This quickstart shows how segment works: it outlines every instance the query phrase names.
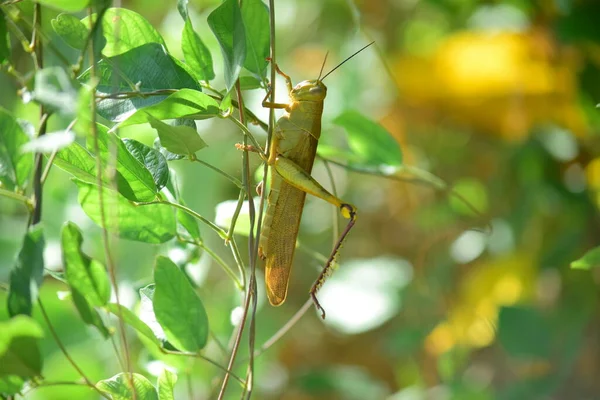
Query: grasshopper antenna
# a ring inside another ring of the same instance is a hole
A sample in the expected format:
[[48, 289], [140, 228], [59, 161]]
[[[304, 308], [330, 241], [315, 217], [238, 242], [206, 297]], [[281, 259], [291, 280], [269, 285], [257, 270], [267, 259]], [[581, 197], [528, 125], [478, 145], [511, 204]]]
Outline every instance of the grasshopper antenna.
[[337, 69], [352, 58], [370, 46], [375, 42], [373, 41], [360, 49], [340, 63], [326, 74], [323, 77], [320, 81], [323, 81], [326, 77]]
[[324, 67], [326, 63], [329, 52], [330, 51], [327, 51], [320, 71], [319, 76], [317, 79], [318, 83], [319, 82], [321, 81], [321, 77], [324, 69]]

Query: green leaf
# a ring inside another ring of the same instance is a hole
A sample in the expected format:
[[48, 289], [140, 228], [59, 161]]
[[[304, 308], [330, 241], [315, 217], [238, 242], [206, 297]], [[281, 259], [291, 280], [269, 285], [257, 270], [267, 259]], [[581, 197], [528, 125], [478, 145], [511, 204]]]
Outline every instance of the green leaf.
[[243, 0], [241, 8], [241, 12], [245, 29], [246, 47], [246, 54], [244, 64], [245, 68], [261, 77], [266, 77], [267, 67], [268, 63], [266, 59], [269, 55], [270, 51], [270, 31], [269, 10], [262, 0]]
[[43, 254], [45, 243], [43, 235], [43, 231], [40, 225], [36, 225], [31, 227], [25, 237], [15, 266], [10, 273], [10, 286], [8, 298], [8, 311], [10, 316], [21, 314], [31, 315], [32, 309], [32, 304], [37, 298], [37, 290], [41, 284], [43, 279], [43, 271], [44, 265]]
[[9, 375], [0, 377], [0, 395], [9, 396], [19, 393], [22, 389], [25, 383], [24, 379], [18, 376], [14, 375]]
[[187, 19], [188, 19], [188, 0], [178, 0], [177, 3], [177, 8], [180, 14], [184, 21]]
[[89, 31], [85, 25], [76, 17], [70, 14], [61, 13], [56, 18], [51, 20], [52, 29], [70, 46], [75, 49], [80, 50], [84, 49], [86, 43], [86, 39], [89, 34]]
[[99, 125], [97, 131], [100, 154], [103, 161], [103, 169], [108, 165], [115, 165], [113, 158], [116, 151], [116, 169], [122, 178], [117, 177], [117, 185], [119, 192], [129, 200], [144, 202], [154, 200], [158, 191], [153, 176], [143, 163], [139, 161], [131, 154], [123, 141], [113, 133], [108, 133], [106, 127]]
[[34, 156], [29, 153], [22, 153], [21, 149], [29, 140], [29, 138], [17, 121], [8, 111], [0, 108], [0, 185], [10, 190], [16, 187], [24, 188], [29, 178], [32, 168], [34, 160]]
[[[198, 222], [195, 218], [188, 213], [178, 208], [176, 214], [178, 225], [178, 231], [181, 236], [189, 235], [193, 241], [201, 241], [201, 234], [199, 229]], [[177, 200], [180, 205], [185, 205], [184, 200], [178, 197]]]
[[[107, 220], [107, 229], [126, 239], [156, 244], [165, 242], [173, 238], [176, 231], [175, 214], [169, 205], [155, 204], [139, 206], [135, 206], [117, 192], [104, 188], [103, 193], [104, 209], [109, 211], [106, 216]], [[98, 186], [75, 179], [74, 180], [79, 189], [78, 200], [86, 214], [98, 225], [103, 226], [100, 211]]]
[[398, 144], [386, 129], [377, 123], [369, 119], [356, 111], [347, 111], [336, 118], [333, 122], [337, 125], [342, 127], [347, 131], [350, 148], [355, 154], [361, 158], [363, 163], [374, 166], [385, 165], [396, 166], [402, 164], [402, 153]]
[[199, 91], [188, 89], [181, 89], [157, 104], [152, 105], [137, 111], [119, 125], [124, 126], [150, 122], [150, 116], [160, 120], [181, 118], [202, 119], [210, 118], [219, 115], [219, 104], [211, 97]]
[[33, 94], [33, 98], [39, 103], [44, 105], [51, 110], [66, 116], [75, 116], [77, 109], [77, 91], [74, 89], [70, 79], [65, 69], [60, 67], [49, 67], [36, 72], [35, 77], [35, 82]]
[[0, 9], [0, 64], [1, 64], [10, 59], [11, 52], [10, 47], [10, 42], [5, 18], [7, 18], [2, 9]]
[[[98, 124], [98, 138], [100, 153], [104, 159], [103, 166], [109, 161], [112, 166], [115, 162], [106, 158], [112, 159], [115, 149], [117, 150], [116, 171], [114, 178], [119, 192], [128, 199], [136, 201], [150, 201], [156, 197], [157, 189], [151, 172], [131, 154], [123, 142], [113, 134], [107, 133], [107, 128]], [[56, 156], [54, 163], [60, 168], [82, 181], [97, 185], [96, 168], [96, 161], [92, 155], [78, 143], [74, 142], [69, 146], [59, 151]], [[108, 187], [112, 186], [109, 177], [106, 167], [101, 181]]]
[[153, 301], [155, 290], [155, 284], [149, 284], [139, 290], [140, 298], [139, 318], [149, 327], [157, 339], [162, 342], [166, 342], [167, 340], [164, 330], [158, 322], [154, 312]]
[[198, 80], [209, 81], [215, 78], [213, 67], [213, 61], [210, 51], [203, 42], [199, 36], [194, 30], [189, 17], [185, 21], [184, 28], [182, 34], [182, 40], [181, 45], [185, 60], [188, 66], [193, 70], [194, 74]]
[[160, 152], [137, 141], [132, 139], [123, 139], [124, 144], [130, 153], [141, 163], [142, 163], [151, 174], [158, 190], [162, 189], [167, 183], [169, 179], [169, 170], [167, 162], [165, 158]]
[[87, 82], [81, 86], [78, 92], [77, 109], [76, 113], [77, 119], [73, 129], [79, 136], [88, 137], [92, 131], [92, 124], [95, 123], [96, 118], [92, 118], [92, 109], [91, 105], [93, 100], [95, 103], [95, 89], [99, 79], [94, 79], [94, 80]]
[[158, 378], [158, 396], [159, 400], [175, 400], [174, 393], [174, 387], [177, 381], [177, 376], [174, 372], [164, 369]]
[[73, 222], [68, 222], [63, 225], [61, 237], [63, 259], [65, 268], [65, 276], [70, 287], [74, 303], [84, 322], [97, 327], [104, 337], [109, 337], [109, 332], [94, 307], [106, 305], [110, 298], [111, 288], [105, 268], [101, 263], [87, 256], [81, 249], [83, 240], [81, 232]]
[[232, 100], [231, 96], [232, 92], [230, 92], [226, 94], [226, 95], [222, 100], [219, 106], [220, 109], [223, 114], [230, 114], [233, 109], [232, 104]]
[[550, 334], [551, 330], [547, 321], [540, 312], [530, 307], [517, 306], [513, 307], [502, 307], [499, 314], [498, 325], [498, 338], [500, 343], [511, 356], [528, 359], [535, 358], [544, 358], [550, 355], [551, 346], [550, 339]]
[[149, 122], [152, 127], [157, 130], [161, 145], [170, 152], [175, 154], [191, 156], [197, 151], [207, 146], [196, 130], [186, 125], [173, 126], [165, 123], [148, 115]]
[[[142, 375], [135, 373], [134, 372], [130, 378], [127, 373], [119, 373], [111, 378], [99, 381], [97, 384], [98, 389], [110, 395], [113, 400], [130, 400], [134, 398], [138, 400], [158, 400], [156, 390], [149, 380]], [[133, 379], [133, 387], [131, 386], [130, 379]]]
[[69, 12], [75, 12], [80, 11], [87, 7], [89, 3], [89, 0], [37, 0], [40, 4], [59, 10]]
[[[161, 137], [157, 137], [153, 143], [153, 147], [163, 155], [167, 161], [171, 161], [184, 159], [186, 157], [185, 156], [178, 154], [173, 153], [169, 151], [161, 145], [160, 138]], [[173, 123], [174, 126], [180, 126], [181, 124], [174, 125]], [[195, 123], [193, 129], [196, 130], [195, 125]], [[177, 121], [179, 120], [175, 120], [173, 121]]]
[[39, 325], [33, 318], [27, 316], [19, 315], [7, 321], [0, 322], [0, 377], [12, 377], [17, 376], [23, 378], [29, 378], [41, 375], [43, 360], [38, 345], [38, 340], [44, 337], [42, 328]]
[[63, 226], [61, 237], [62, 249], [65, 271], [65, 276], [72, 290], [79, 291], [93, 307], [98, 307], [107, 304], [110, 298], [111, 288], [105, 267], [98, 261], [87, 256], [81, 249], [83, 240], [82, 234], [77, 225], [72, 222], [66, 222]]
[[165, 257], [158, 257], [154, 271], [155, 289], [153, 305], [156, 318], [164, 330], [168, 340], [178, 349], [193, 352], [199, 351], [206, 345], [208, 337], [208, 317], [202, 303], [185, 274], [169, 259]]
[[216, 37], [220, 45], [224, 61], [224, 75], [227, 91], [230, 91], [238, 77], [245, 60], [246, 54], [246, 44], [245, 31], [241, 14], [237, 0], [226, 0], [208, 16], [208, 24]]
[[239, 78], [241, 90], [251, 90], [258, 89], [262, 87], [262, 85], [261, 81], [254, 77], [250, 76], [241, 76]]
[[[148, 43], [116, 56], [101, 60], [97, 65], [98, 74], [100, 81], [97, 87], [99, 94], [105, 94], [138, 91], [142, 93], [152, 92], [157, 90], [190, 88], [198, 91], [202, 91], [199, 85], [182, 64], [167, 53], [162, 45], [157, 43]], [[121, 99], [104, 99], [98, 103], [98, 113], [103, 117], [113, 121], [122, 121], [137, 110], [158, 103], [167, 97], [163, 95], [157, 96], [152, 95], [144, 97], [133, 97]], [[90, 77], [90, 68], [78, 78], [82, 81], [88, 81]]]
[[[131, 10], [123, 8], [110, 8], [105, 11], [102, 21], [103, 34], [106, 41], [102, 54], [106, 57], [111, 57], [122, 54], [130, 50], [149, 43], [157, 43], [166, 47], [164, 40], [157, 30], [141, 15]], [[85, 17], [81, 22], [87, 27], [89, 24], [89, 17]], [[98, 16], [94, 14], [91, 18], [94, 22]]]
[[[96, 162], [93, 156], [82, 146], [79, 143], [75, 142], [69, 146], [59, 151], [56, 155], [53, 164], [83, 181], [91, 183], [97, 183], [96, 172]], [[108, 185], [107, 181], [103, 182]]]
[[572, 269], [579, 269], [588, 270], [600, 266], [600, 246], [590, 250], [579, 259], [572, 262], [570, 265]]
[[146, 337], [154, 344], [160, 348], [161, 347], [161, 343], [147, 324], [143, 322], [140, 318], [127, 308], [122, 305], [114, 303], [110, 303], [105, 306], [105, 308], [114, 315], [118, 318], [122, 317], [125, 323], [126, 323], [136, 330], [138, 333]]

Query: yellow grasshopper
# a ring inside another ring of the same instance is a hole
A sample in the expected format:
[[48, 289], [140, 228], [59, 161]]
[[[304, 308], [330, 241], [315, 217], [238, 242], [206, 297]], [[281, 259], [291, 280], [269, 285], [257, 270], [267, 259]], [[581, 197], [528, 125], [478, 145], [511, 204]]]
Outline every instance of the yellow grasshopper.
[[[337, 241], [322, 271], [310, 290], [311, 298], [324, 320], [325, 312], [317, 300], [316, 294], [326, 279], [333, 271], [333, 265], [345, 238], [355, 223], [357, 216], [357, 209], [327, 191], [310, 175], [312, 169], [321, 132], [321, 120], [327, 89], [323, 82], [325, 78], [344, 63], [373, 43], [370, 43], [343, 61], [321, 78], [301, 82], [293, 87], [290, 77], [281, 71], [276, 64], [272, 65], [285, 80], [291, 101], [287, 104], [268, 102], [269, 92], [262, 104], [268, 108], [284, 109], [285, 113], [276, 123], [269, 149], [269, 156], [264, 158], [271, 168], [271, 184], [267, 199], [267, 208], [263, 223], [259, 246], [259, 256], [266, 261], [265, 276], [268, 299], [273, 306], [281, 305], [286, 299], [291, 269], [302, 212], [307, 192], [338, 207], [341, 213], [349, 222]], [[259, 151], [248, 145], [247, 150]]]

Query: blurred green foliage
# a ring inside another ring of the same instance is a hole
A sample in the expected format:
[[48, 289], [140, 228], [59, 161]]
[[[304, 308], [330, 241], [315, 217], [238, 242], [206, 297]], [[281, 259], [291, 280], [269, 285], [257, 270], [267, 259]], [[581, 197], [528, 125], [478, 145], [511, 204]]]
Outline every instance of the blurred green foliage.
[[[328, 51], [326, 71], [372, 39], [377, 43], [328, 77], [322, 138], [326, 156], [351, 164], [360, 160], [341, 128], [359, 125], [347, 115], [377, 120], [395, 140], [376, 138], [385, 147], [382, 158], [399, 153], [389, 145], [401, 144], [403, 163], [442, 178], [448, 184], [435, 187], [347, 170], [318, 160], [312, 175], [330, 189], [328, 166], [339, 196], [357, 206], [361, 216], [339, 255], [340, 269], [324, 286], [319, 296], [329, 316], [324, 323], [312, 309], [289, 332], [255, 360], [255, 398], [264, 399], [593, 399], [599, 394], [598, 249], [600, 245], [600, 119], [596, 105], [600, 100], [600, 3], [594, 0], [500, 0], [491, 2], [442, 0], [277, 0], [275, 9], [278, 65], [296, 82], [315, 78]], [[209, 322], [208, 341], [201, 354], [227, 366], [228, 343], [240, 315], [240, 291], [219, 263], [234, 266], [232, 254], [215, 231], [177, 214], [177, 229], [170, 213], [167, 229], [161, 224], [163, 204], [148, 212], [131, 204], [122, 185], [111, 209], [128, 216], [135, 232], [146, 222], [144, 234], [155, 239], [154, 245], [111, 237], [113, 261], [105, 259], [101, 231], [83, 211], [87, 207], [77, 186], [95, 190], [95, 159], [86, 129], [78, 130], [80, 173], [76, 186], [60, 164], [70, 154], [60, 153], [44, 185], [43, 214], [45, 276], [38, 293], [45, 310], [33, 301], [32, 317], [9, 318], [8, 289], [12, 268], [35, 254], [19, 255], [28, 230], [29, 208], [22, 202], [0, 191], [0, 345], [0, 393], [22, 386], [22, 379], [4, 372], [7, 359], [27, 348], [29, 361], [43, 360], [42, 375], [22, 391], [24, 399], [99, 399], [64, 356], [45, 320], [46, 313], [66, 350], [91, 381], [113, 393], [127, 389], [124, 361], [117, 356], [119, 307], [111, 304], [96, 326], [107, 326], [114, 339], [104, 340], [104, 331], [85, 324], [78, 312], [90, 297], [75, 302], [67, 284], [69, 257], [60, 250], [64, 222], [71, 221], [81, 230], [84, 241], [69, 254], [79, 265], [114, 262], [117, 267], [120, 301], [126, 309], [128, 351], [142, 398], [155, 396], [152, 385], [166, 398], [174, 385], [175, 398], [215, 398], [223, 371], [202, 359], [171, 354], [172, 348], [159, 348], [147, 328], [160, 337], [162, 321], [154, 316], [150, 291], [156, 255], [168, 256], [185, 274], [174, 273], [178, 285], [170, 294], [202, 299], [199, 306], [176, 315], [203, 311]], [[111, 32], [116, 18], [128, 19], [129, 35], [154, 36], [169, 49], [151, 44], [133, 48], [118, 35], [106, 38], [100, 86], [127, 88], [130, 82], [116, 80], [112, 64], [141, 65], [140, 82], [156, 63], [164, 70], [162, 90], [197, 85], [196, 79], [212, 79], [212, 70], [190, 71], [191, 65], [204, 65], [206, 58], [214, 60], [214, 88], [232, 87], [238, 72], [256, 90], [265, 76], [262, 63], [242, 71], [231, 43], [216, 40], [208, 20], [221, 1], [190, 0], [184, 11], [173, 1], [128, 0], [120, 5], [133, 12], [106, 19], [104, 30]], [[31, 33], [33, 2], [0, 3], [1, 108], [0, 117], [0, 167], [6, 159], [17, 161], [16, 175], [1, 180], [1, 190], [26, 186], [33, 162], [31, 154], [16, 151], [39, 124], [39, 87], [31, 86], [32, 62], [15, 30]], [[200, 162], [186, 162], [158, 145], [158, 152], [170, 162], [172, 199], [214, 222], [218, 204], [239, 199], [239, 187], [203, 163], [241, 180], [241, 153], [233, 146], [242, 139], [236, 125], [214, 117], [194, 123], [207, 147], [197, 146]], [[258, 275], [257, 349], [279, 330], [306, 301], [307, 292], [323, 263], [317, 254], [329, 254], [336, 218], [330, 206], [319, 200], [307, 199], [288, 299], [282, 307], [272, 309], [265, 300], [261, 270]], [[86, 14], [77, 1], [41, 1], [45, 67], [77, 65], [81, 41], [67, 35]], [[189, 124], [167, 125], [140, 113], [140, 124], [121, 127], [118, 133], [149, 155], [158, 135], [168, 151], [166, 131], [189, 132]], [[147, 184], [153, 197], [157, 175], [123, 169], [123, 183]], [[260, 106], [265, 90], [244, 91], [246, 106], [264, 122], [269, 113]], [[100, 108], [104, 123], [135, 108], [128, 101], [105, 99], [105, 104], [119, 103], [121, 108]], [[222, 112], [197, 99], [177, 117]], [[49, 118], [48, 132], [64, 130], [78, 109]], [[248, 359], [248, 337], [244, 335], [234, 372], [244, 378]], [[233, 379], [225, 398], [240, 398], [240, 385]], [[243, 260], [248, 263], [245, 235], [236, 236]], [[19, 143], [7, 142], [7, 129], [19, 129]], [[75, 4], [71, 17], [59, 16], [61, 5]], [[276, 99], [286, 101], [283, 80], [277, 82]], [[81, 382], [81, 386], [44, 386], [44, 382]], [[377, 162], [362, 171], [386, 175]], [[28, 367], [26, 378], [39, 375], [36, 361]], [[265, 135], [252, 124], [249, 129], [263, 142]], [[251, 167], [263, 170], [257, 157], [251, 157]], [[480, 212], [476, 213], [454, 194], [458, 193]], [[182, 337], [166, 332], [171, 345]], [[152, 97], [135, 100], [152, 107]], [[77, 123], [91, 131], [89, 119]], [[164, 367], [176, 369], [177, 380]], [[176, 236], [196, 245], [176, 241]]]

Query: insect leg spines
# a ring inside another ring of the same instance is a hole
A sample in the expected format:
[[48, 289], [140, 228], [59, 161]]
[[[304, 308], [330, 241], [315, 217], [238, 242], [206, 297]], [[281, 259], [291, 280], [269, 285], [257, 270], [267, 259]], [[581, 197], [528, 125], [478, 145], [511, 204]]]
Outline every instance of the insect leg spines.
[[328, 277], [332, 275], [337, 266], [337, 258], [349, 232], [355, 224], [357, 217], [357, 208], [347, 203], [341, 205], [340, 210], [343, 216], [349, 219], [348, 223], [334, 247], [326, 264], [315, 282], [309, 292], [315, 306], [321, 313], [321, 317], [325, 320], [325, 311], [319, 302], [316, 296], [317, 292], [323, 285]]

